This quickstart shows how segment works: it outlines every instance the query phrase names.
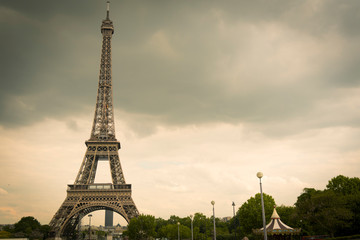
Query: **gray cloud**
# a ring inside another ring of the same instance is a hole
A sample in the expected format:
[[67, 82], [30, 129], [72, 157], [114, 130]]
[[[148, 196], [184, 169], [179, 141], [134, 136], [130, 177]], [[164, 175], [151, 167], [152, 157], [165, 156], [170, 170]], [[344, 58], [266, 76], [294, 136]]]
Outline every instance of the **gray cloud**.
[[[275, 130], [267, 128], [275, 122], [284, 127], [277, 132], [290, 133], [306, 128], [333, 125], [345, 125], [358, 126], [358, 116], [342, 108], [343, 118], [337, 118], [324, 108], [319, 109], [322, 102], [328, 100], [330, 104], [343, 101], [349, 94], [358, 95], [359, 73], [357, 66], [359, 62], [358, 31], [357, 22], [359, 5], [357, 1], [340, 2], [336, 1], [228, 1], [224, 2], [208, 1], [198, 1], [189, 5], [184, 2], [168, 1], [155, 2], [143, 1], [112, 2], [110, 14], [116, 28], [113, 40], [113, 70], [115, 106], [121, 111], [140, 116], [153, 116], [154, 124], [184, 125], [214, 122], [245, 123], [270, 132]], [[0, 124], [13, 127], [32, 124], [45, 118], [64, 119], [69, 116], [86, 113], [94, 106], [96, 92], [101, 41], [100, 22], [105, 14], [105, 3], [93, 1], [59, 1], [3, 1], [0, 6], [1, 15], [0, 22], [2, 87], [0, 91]], [[329, 118], [316, 121], [319, 114], [326, 114]], [[305, 115], [308, 124], [288, 124], [303, 121]], [[355, 98], [353, 104], [358, 104], [360, 100]]]

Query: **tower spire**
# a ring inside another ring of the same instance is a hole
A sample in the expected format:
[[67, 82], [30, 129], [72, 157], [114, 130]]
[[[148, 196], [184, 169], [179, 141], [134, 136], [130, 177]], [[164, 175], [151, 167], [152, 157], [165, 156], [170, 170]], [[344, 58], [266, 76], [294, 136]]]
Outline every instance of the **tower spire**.
[[97, 99], [92, 130], [91, 132], [90, 141], [116, 141], [115, 134], [115, 129], [113, 109], [112, 83], [111, 62], [111, 39], [114, 32], [114, 28], [113, 23], [109, 18], [109, 2], [107, 2], [107, 18], [102, 21], [101, 30], [103, 37], [101, 58], [99, 79]]
[[110, 1], [107, 1], [107, 15], [106, 20], [109, 20], [109, 11], [110, 5]]

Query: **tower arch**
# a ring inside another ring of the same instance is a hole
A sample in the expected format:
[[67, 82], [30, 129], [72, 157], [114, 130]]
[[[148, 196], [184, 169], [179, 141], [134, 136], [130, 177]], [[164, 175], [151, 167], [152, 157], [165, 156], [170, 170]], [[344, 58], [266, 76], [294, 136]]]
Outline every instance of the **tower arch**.
[[67, 232], [70, 233], [74, 232], [74, 231], [79, 225], [82, 218], [93, 212], [101, 210], [110, 210], [118, 214], [125, 219], [126, 222], [129, 223], [130, 219], [128, 218], [126, 213], [124, 209], [118, 204], [114, 202], [104, 202], [102, 203], [90, 203], [82, 205], [79, 205], [79, 207], [75, 208], [73, 212], [71, 213], [58, 231], [57, 237], [64, 237], [71, 238], [73, 234], [67, 234]]

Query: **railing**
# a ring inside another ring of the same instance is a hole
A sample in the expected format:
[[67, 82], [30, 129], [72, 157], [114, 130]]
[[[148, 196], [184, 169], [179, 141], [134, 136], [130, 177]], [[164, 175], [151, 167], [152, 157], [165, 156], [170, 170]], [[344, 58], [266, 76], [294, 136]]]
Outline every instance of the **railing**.
[[69, 184], [68, 187], [68, 191], [71, 190], [131, 190], [131, 184], [115, 184], [117, 185], [111, 184], [86, 184], [80, 185], [76, 184]]

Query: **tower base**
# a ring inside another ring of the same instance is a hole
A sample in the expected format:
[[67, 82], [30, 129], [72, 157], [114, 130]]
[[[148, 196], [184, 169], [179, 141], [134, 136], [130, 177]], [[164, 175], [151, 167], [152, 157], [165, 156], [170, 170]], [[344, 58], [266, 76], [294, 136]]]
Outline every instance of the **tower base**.
[[51, 231], [51, 236], [58, 240], [57, 238], [76, 239], [77, 233], [76, 229], [81, 219], [89, 213], [98, 210], [109, 210], [119, 213], [128, 223], [132, 217], [137, 217], [139, 213], [131, 196], [131, 184], [120, 184], [116, 185], [110, 184], [90, 184], [88, 185], [68, 185], [67, 196], [65, 200], [50, 222]]

